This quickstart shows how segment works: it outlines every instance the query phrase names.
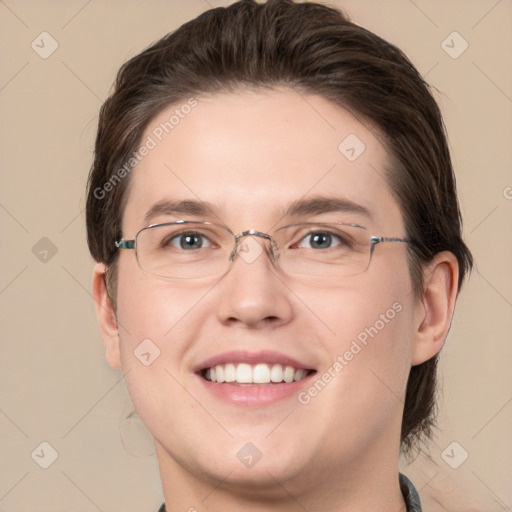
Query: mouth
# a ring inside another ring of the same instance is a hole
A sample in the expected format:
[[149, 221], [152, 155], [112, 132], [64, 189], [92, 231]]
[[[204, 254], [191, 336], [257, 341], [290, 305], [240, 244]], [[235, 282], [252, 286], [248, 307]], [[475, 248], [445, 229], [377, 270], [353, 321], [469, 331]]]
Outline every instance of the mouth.
[[199, 374], [204, 380], [214, 383], [228, 383], [242, 386], [265, 385], [299, 382], [316, 372], [314, 369], [297, 368], [293, 366], [276, 363], [259, 362], [255, 364], [241, 363], [232, 363], [220, 364], [200, 370]]
[[218, 399], [236, 406], [260, 408], [285, 399], [294, 399], [301, 389], [311, 381], [311, 376], [318, 371], [304, 363], [280, 353], [269, 351], [252, 352], [246, 351], [230, 351], [210, 358], [193, 368], [193, 372], [197, 375], [205, 391]]

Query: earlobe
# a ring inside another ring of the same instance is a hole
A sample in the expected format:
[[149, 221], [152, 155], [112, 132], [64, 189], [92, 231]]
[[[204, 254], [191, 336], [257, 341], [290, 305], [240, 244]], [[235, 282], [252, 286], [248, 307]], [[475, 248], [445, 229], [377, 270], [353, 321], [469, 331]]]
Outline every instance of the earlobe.
[[121, 364], [118, 328], [114, 309], [107, 291], [105, 278], [106, 266], [102, 263], [97, 263], [94, 268], [93, 275], [92, 289], [98, 321], [106, 350], [106, 358], [109, 364], [114, 368], [121, 369]]
[[450, 327], [455, 305], [458, 289], [458, 262], [453, 253], [446, 251], [437, 254], [424, 270], [424, 287], [421, 299], [417, 304], [415, 323], [415, 339], [411, 365], [418, 365], [434, 357], [442, 348]]

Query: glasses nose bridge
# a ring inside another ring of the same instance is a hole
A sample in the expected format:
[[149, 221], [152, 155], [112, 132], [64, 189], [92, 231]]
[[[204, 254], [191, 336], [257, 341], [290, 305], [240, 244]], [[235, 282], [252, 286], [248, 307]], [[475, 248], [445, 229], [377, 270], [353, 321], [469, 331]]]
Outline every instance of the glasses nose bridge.
[[230, 254], [229, 261], [233, 262], [237, 255], [239, 250], [240, 244], [243, 239], [248, 236], [254, 236], [265, 239], [269, 242], [270, 251], [267, 250], [267, 253], [273, 263], [276, 259], [276, 254], [275, 252], [276, 244], [272, 236], [268, 234], [251, 229], [250, 230], [244, 231], [238, 234], [234, 235], [235, 244], [232, 253]]

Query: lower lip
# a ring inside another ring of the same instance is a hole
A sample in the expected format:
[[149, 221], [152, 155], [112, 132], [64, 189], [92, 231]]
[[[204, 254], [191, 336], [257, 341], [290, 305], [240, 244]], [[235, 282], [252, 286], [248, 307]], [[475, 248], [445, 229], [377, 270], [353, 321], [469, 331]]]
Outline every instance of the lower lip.
[[198, 377], [209, 392], [221, 399], [228, 402], [239, 406], [254, 407], [263, 406], [271, 404], [298, 394], [302, 388], [308, 385], [314, 374], [314, 372], [300, 381], [288, 383], [268, 384], [240, 385], [225, 383], [213, 383], [199, 376]]

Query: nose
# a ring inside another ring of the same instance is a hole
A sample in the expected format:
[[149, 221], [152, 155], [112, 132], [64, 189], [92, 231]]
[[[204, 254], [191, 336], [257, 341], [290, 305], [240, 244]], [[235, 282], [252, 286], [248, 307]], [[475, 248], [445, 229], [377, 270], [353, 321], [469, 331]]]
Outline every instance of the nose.
[[290, 298], [291, 293], [288, 289], [274, 264], [274, 253], [271, 237], [257, 232], [251, 231], [238, 234], [237, 244], [230, 258], [232, 260], [230, 270], [218, 285], [219, 299], [217, 311], [219, 320], [224, 324], [237, 325], [247, 328], [275, 327], [284, 325], [290, 321], [293, 315], [293, 310]]

